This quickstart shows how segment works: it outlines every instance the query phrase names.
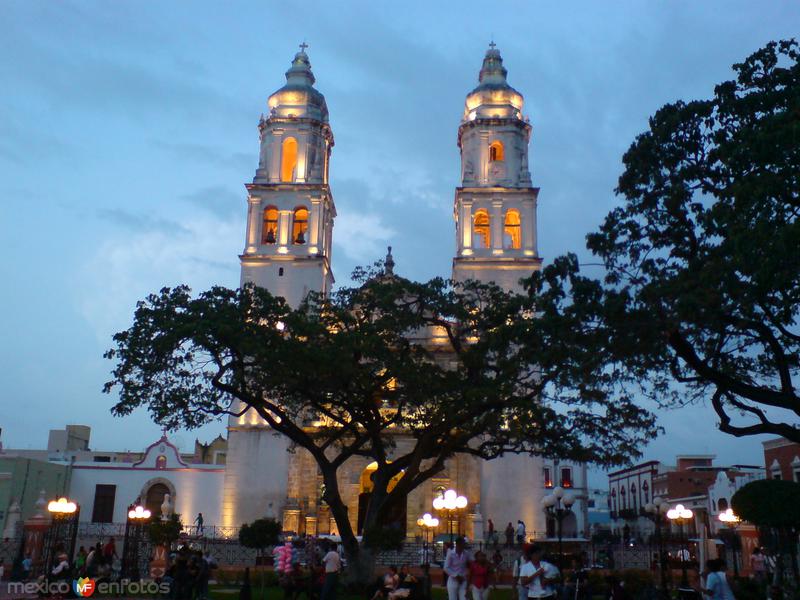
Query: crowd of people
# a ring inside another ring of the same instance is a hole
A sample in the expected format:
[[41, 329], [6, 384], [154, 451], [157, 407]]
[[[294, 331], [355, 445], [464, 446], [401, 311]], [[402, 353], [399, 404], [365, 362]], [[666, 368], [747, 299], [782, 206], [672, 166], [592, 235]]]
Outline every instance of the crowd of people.
[[[121, 571], [121, 561], [117, 551], [115, 539], [111, 536], [105, 544], [98, 542], [93, 546], [80, 546], [72, 561], [63, 545], [54, 548], [54, 558], [49, 572], [39, 577], [52, 581], [68, 580], [86, 577], [101, 581], [113, 581], [118, 579]], [[25, 583], [31, 579], [32, 571], [32, 560], [30, 555], [25, 555], [22, 559], [17, 561], [12, 572], [12, 578]]]
[[[443, 566], [443, 570], [446, 578], [445, 584], [449, 600], [467, 600], [467, 594], [471, 594], [472, 600], [488, 600], [491, 587], [497, 587], [497, 575], [502, 558], [498, 551], [490, 562], [485, 553], [479, 550], [473, 555], [467, 548], [463, 538], [457, 538], [453, 547], [447, 550]], [[542, 549], [537, 545], [524, 546], [520, 555], [514, 563], [512, 573], [519, 600], [537, 599], [544, 600], [555, 598], [556, 594], [555, 584], [560, 580], [560, 573], [556, 566], [544, 560]]]
[[[303, 540], [305, 548], [306, 564], [304, 569], [299, 560], [293, 561], [290, 570], [280, 574], [279, 583], [283, 590], [285, 600], [297, 600], [304, 593], [309, 600], [336, 600], [339, 576], [343, 566], [341, 551], [335, 544], [325, 539], [317, 540], [307, 538]], [[244, 594], [240, 595], [241, 600], [249, 600], [249, 591], [245, 589]]]
[[[504, 529], [504, 542], [506, 547], [512, 547], [515, 545], [521, 545], [526, 542], [527, 532], [525, 523], [521, 520], [517, 520], [516, 528], [510, 521]], [[500, 534], [495, 528], [493, 520], [490, 517], [487, 521], [487, 527], [485, 533], [485, 540], [487, 544], [498, 548], [500, 545]]]
[[169, 585], [169, 591], [168, 596], [170, 600], [207, 600], [209, 596], [209, 582], [214, 564], [201, 550], [193, 550], [186, 545], [182, 545], [172, 558], [170, 565], [161, 581]]

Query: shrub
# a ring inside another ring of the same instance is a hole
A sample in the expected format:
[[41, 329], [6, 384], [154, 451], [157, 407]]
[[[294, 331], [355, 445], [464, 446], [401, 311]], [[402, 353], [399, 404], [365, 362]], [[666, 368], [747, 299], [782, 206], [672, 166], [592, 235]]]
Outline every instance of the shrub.
[[179, 514], [173, 513], [168, 520], [164, 521], [159, 517], [154, 515], [148, 527], [148, 537], [153, 545], [164, 545], [168, 547], [174, 542], [177, 541], [183, 528]]
[[267, 547], [276, 545], [280, 538], [281, 526], [275, 519], [263, 518], [256, 520], [249, 524], [242, 525], [239, 534], [239, 540], [242, 545], [246, 547], [256, 549], [260, 555]]

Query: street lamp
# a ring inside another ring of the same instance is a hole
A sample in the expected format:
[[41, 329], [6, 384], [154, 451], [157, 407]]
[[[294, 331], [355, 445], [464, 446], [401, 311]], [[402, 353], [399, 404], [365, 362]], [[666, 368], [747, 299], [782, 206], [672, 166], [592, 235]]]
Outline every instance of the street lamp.
[[646, 516], [653, 521], [655, 525], [659, 556], [659, 566], [662, 590], [666, 595], [667, 589], [667, 577], [666, 562], [664, 552], [662, 525], [664, 524], [664, 519], [669, 509], [669, 505], [660, 497], [655, 497], [652, 503], [647, 503], [644, 508]]
[[423, 538], [423, 552], [422, 563], [424, 575], [423, 582], [425, 597], [430, 597], [430, 563], [429, 536], [439, 524], [440, 520], [429, 513], [425, 513], [421, 517], [417, 519], [417, 524], [421, 530]]
[[[450, 542], [453, 543], [454, 539], [453, 526], [452, 528], [453, 515], [468, 505], [468, 501], [466, 497], [458, 494], [455, 490], [449, 489], [433, 500], [433, 508], [438, 511], [446, 511], [448, 516], [448, 524], [450, 536]], [[460, 528], [460, 518], [459, 520], [459, 530]]]
[[681, 585], [688, 588], [688, 578], [686, 560], [688, 553], [686, 538], [686, 533], [684, 526], [693, 516], [693, 512], [685, 507], [681, 504], [677, 504], [675, 507], [667, 511], [667, 518], [674, 522], [677, 522], [681, 530], [682, 536], [681, 566], [682, 568], [682, 578]]
[[556, 486], [551, 493], [546, 496], [542, 499], [542, 504], [547, 515], [551, 516], [556, 520], [557, 526], [558, 549], [559, 559], [559, 570], [563, 581], [563, 533], [562, 526], [564, 519], [572, 513], [572, 506], [576, 500], [574, 495], [566, 492], [561, 486]]
[[44, 563], [46, 576], [50, 574], [56, 554], [59, 550], [66, 552], [65, 543], [69, 542], [68, 560], [71, 561], [74, 554], [77, 531], [77, 522], [80, 512], [79, 505], [65, 497], [61, 497], [48, 503], [47, 508], [52, 520], [48, 534], [49, 540], [45, 547], [48, 553]]
[[151, 519], [151, 511], [140, 505], [131, 505], [128, 510], [123, 547], [121, 578], [127, 578], [136, 581], [140, 580], [139, 565], [139, 551], [142, 541], [145, 524]]
[[734, 578], [738, 580], [739, 574], [737, 559], [737, 545], [736, 526], [740, 523], [740, 518], [735, 514], [731, 508], [729, 508], [719, 514], [718, 519], [723, 523], [728, 526], [731, 532], [731, 541], [733, 565], [734, 574]]

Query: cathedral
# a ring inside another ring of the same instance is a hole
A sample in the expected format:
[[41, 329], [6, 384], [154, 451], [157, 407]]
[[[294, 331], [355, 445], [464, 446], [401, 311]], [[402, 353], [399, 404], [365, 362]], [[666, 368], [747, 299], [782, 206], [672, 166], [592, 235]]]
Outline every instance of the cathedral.
[[[260, 155], [253, 182], [248, 184], [246, 241], [241, 260], [241, 283], [253, 282], [296, 307], [311, 290], [328, 294], [334, 282], [331, 258], [336, 209], [329, 181], [330, 158], [335, 142], [325, 98], [314, 86], [315, 78], [303, 43], [286, 74], [286, 84], [268, 98], [268, 114], [260, 119]], [[509, 85], [500, 52], [492, 42], [483, 59], [478, 86], [468, 93], [456, 140], [461, 154], [461, 183], [455, 190], [454, 213], [456, 235], [452, 277], [456, 282], [471, 279], [495, 283], [509, 291], [519, 289], [519, 280], [540, 268], [536, 219], [538, 188], [533, 187], [527, 158], [532, 126], [523, 112], [523, 96]], [[432, 510], [433, 499], [452, 488], [469, 500], [455, 527], [470, 538], [482, 538], [490, 518], [500, 531], [509, 523], [524, 522], [529, 536], [552, 537], [553, 523], [548, 523], [540, 500], [554, 484], [573, 489], [578, 501], [564, 528], [566, 537], [586, 536], [586, 465], [522, 455], [506, 455], [488, 462], [469, 456], [456, 456], [448, 462], [446, 470], [410, 493], [401, 520], [408, 536], [417, 534], [417, 517]], [[336, 535], [336, 525], [321, 497], [321, 479], [310, 453], [290, 447], [287, 439], [274, 433], [252, 410], [228, 421], [228, 447], [220, 525], [237, 526], [266, 515], [282, 521], [285, 531], [315, 535]], [[352, 459], [339, 471], [340, 487], [353, 524], [358, 528], [371, 489], [370, 464]]]

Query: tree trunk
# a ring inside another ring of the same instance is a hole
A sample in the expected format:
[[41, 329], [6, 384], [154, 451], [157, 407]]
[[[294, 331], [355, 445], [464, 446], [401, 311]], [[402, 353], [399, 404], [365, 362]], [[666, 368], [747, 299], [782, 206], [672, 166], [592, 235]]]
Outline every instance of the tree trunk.
[[321, 469], [326, 486], [324, 499], [328, 504], [337, 526], [347, 561], [347, 570], [344, 578], [345, 582], [363, 588], [372, 581], [374, 570], [374, 557], [370, 551], [359, 543], [351, 523], [347, 507], [342, 500], [339, 489], [335, 469]]

